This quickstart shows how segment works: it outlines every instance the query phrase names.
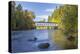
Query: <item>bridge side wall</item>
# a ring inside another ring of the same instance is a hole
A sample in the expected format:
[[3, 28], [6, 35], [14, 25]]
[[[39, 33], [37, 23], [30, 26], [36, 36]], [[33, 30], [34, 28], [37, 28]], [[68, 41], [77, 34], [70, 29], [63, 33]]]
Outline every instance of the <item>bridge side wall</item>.
[[36, 29], [53, 29], [59, 25], [52, 23], [36, 23], [35, 26], [36, 24]]

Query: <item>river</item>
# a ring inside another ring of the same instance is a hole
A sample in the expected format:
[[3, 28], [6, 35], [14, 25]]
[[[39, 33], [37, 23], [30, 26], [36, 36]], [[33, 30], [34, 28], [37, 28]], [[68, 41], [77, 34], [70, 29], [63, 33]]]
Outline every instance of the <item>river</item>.
[[[39, 51], [43, 51], [56, 50], [60, 50], [61, 48], [56, 44], [54, 43], [56, 42], [52, 42], [51, 37], [54, 32], [54, 30], [34, 30], [36, 29], [32, 30], [20, 31], [12, 31], [11, 33], [11, 37], [12, 51], [13, 53], [20, 52], [26, 52]], [[50, 44], [49, 48], [43, 49], [41, 49], [37, 46], [41, 43], [49, 43]], [[33, 39], [36, 38], [36, 40]]]

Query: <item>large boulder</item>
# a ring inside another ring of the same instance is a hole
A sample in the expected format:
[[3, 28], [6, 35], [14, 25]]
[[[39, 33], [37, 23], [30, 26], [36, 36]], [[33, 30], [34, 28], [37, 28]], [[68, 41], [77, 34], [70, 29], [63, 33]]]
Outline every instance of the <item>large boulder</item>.
[[48, 43], [40, 43], [38, 46], [38, 48], [43, 49], [49, 48], [50, 44]]

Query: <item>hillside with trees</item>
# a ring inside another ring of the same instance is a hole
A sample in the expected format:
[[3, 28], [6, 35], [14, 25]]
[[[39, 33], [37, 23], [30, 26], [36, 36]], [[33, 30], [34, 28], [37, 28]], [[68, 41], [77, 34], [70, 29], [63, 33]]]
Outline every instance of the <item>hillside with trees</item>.
[[30, 29], [34, 29], [35, 28], [35, 24], [33, 20], [35, 17], [35, 16], [34, 12], [27, 10], [23, 10], [23, 6], [22, 8], [21, 4], [18, 4], [16, 7], [16, 4], [13, 0], [11, 3], [11, 30], [23, 30], [28, 29], [26, 30]]
[[[61, 42], [65, 42], [64, 40], [66, 40], [67, 38], [68, 44], [67, 45], [68, 47], [70, 47], [70, 48], [77, 48], [77, 37], [78, 37], [78, 6], [77, 5], [63, 5], [55, 9], [54, 12], [51, 14], [51, 16], [48, 17], [48, 22], [55, 22], [58, 23], [58, 30], [55, 33], [58, 33], [53, 35], [55, 35], [55, 40], [58, 41], [58, 44], [60, 42], [61, 45]], [[59, 38], [60, 36], [62, 37], [63, 36], [64, 38], [62, 38], [62, 40], [60, 40], [58, 39], [58, 40], [56, 40], [56, 38]], [[64, 39], [65, 37], [66, 39]], [[62, 43], [62, 44], [64, 44]], [[64, 39], [64, 40], [63, 39]], [[61, 41], [61, 42], [60, 41]], [[67, 42], [66, 42], [67, 43]], [[65, 45], [66, 45], [66, 44]], [[67, 48], [67, 47], [66, 48]]]

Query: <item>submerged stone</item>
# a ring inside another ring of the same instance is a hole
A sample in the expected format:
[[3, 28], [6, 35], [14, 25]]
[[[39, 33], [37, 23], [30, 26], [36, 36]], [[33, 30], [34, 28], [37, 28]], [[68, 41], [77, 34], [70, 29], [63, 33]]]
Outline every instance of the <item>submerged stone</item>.
[[48, 43], [40, 43], [38, 46], [38, 48], [43, 49], [49, 48], [50, 44]]

